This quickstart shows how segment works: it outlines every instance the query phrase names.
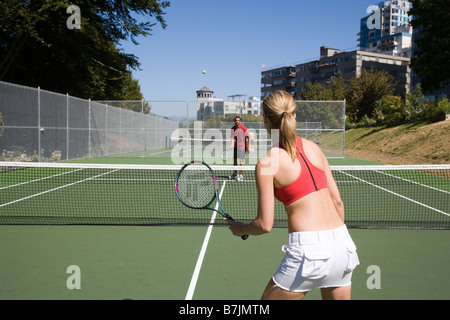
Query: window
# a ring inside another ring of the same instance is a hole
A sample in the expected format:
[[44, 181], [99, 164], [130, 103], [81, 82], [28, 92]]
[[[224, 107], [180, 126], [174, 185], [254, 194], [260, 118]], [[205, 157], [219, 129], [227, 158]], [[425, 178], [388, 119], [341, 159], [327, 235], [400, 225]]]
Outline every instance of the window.
[[275, 86], [282, 85], [283, 84], [283, 80], [276, 80], [278, 81], [274, 81], [273, 84]]

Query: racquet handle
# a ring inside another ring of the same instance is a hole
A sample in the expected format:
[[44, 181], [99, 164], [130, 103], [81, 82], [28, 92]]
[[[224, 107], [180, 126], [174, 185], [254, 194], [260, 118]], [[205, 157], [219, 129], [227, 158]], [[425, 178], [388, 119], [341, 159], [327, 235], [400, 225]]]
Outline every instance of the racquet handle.
[[[230, 215], [226, 214], [224, 216], [227, 220], [234, 221], [235, 221]], [[245, 240], [249, 237], [248, 235], [245, 235], [241, 236], [242, 241], [243, 240]]]

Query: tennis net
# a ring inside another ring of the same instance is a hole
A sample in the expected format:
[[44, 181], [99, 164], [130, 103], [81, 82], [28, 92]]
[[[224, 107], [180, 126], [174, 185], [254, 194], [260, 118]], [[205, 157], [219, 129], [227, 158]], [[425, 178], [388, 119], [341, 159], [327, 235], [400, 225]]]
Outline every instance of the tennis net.
[[[213, 212], [209, 210], [193, 210], [183, 206], [178, 200], [174, 191], [174, 182], [181, 165], [160, 166], [148, 165], [111, 165], [97, 164], [0, 162], [0, 224], [63, 225], [132, 225], [225, 224], [221, 218], [213, 219]], [[347, 226], [355, 228], [405, 228], [450, 229], [450, 165], [427, 165], [423, 166], [334, 166], [332, 171], [344, 202]], [[213, 166], [218, 182], [218, 189], [224, 209], [237, 220], [248, 222], [256, 217], [257, 195], [254, 176], [254, 167]], [[282, 205], [276, 201], [274, 224], [279, 227], [287, 226], [286, 214]], [[244, 170], [244, 182], [239, 182], [228, 178], [235, 169]]]

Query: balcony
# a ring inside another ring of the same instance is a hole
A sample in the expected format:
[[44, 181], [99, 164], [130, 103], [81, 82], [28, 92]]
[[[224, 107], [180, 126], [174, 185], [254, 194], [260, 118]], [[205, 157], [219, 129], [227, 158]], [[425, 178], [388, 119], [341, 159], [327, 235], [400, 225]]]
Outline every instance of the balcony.
[[287, 81], [286, 87], [289, 88], [294, 88], [296, 84], [296, 82], [294, 81], [289, 81], [288, 83]]
[[337, 63], [335, 62], [325, 62], [327, 63], [322, 63], [318, 65], [319, 70], [320, 69], [324, 68], [337, 66]]

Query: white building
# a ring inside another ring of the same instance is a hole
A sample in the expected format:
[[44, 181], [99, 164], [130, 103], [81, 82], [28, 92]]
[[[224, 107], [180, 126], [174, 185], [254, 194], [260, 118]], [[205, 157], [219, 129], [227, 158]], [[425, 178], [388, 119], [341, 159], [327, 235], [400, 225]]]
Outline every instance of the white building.
[[[230, 114], [240, 115], [241, 116], [246, 114], [258, 116], [262, 114], [261, 107], [261, 101], [255, 97], [251, 97], [248, 99], [241, 99], [241, 97], [245, 97], [245, 95], [234, 95], [232, 100], [225, 100], [221, 98], [217, 98], [213, 96], [213, 91], [206, 87], [204, 87], [197, 91], [197, 120], [205, 120], [212, 117]], [[238, 100], [234, 100], [235, 96], [240, 98]]]

